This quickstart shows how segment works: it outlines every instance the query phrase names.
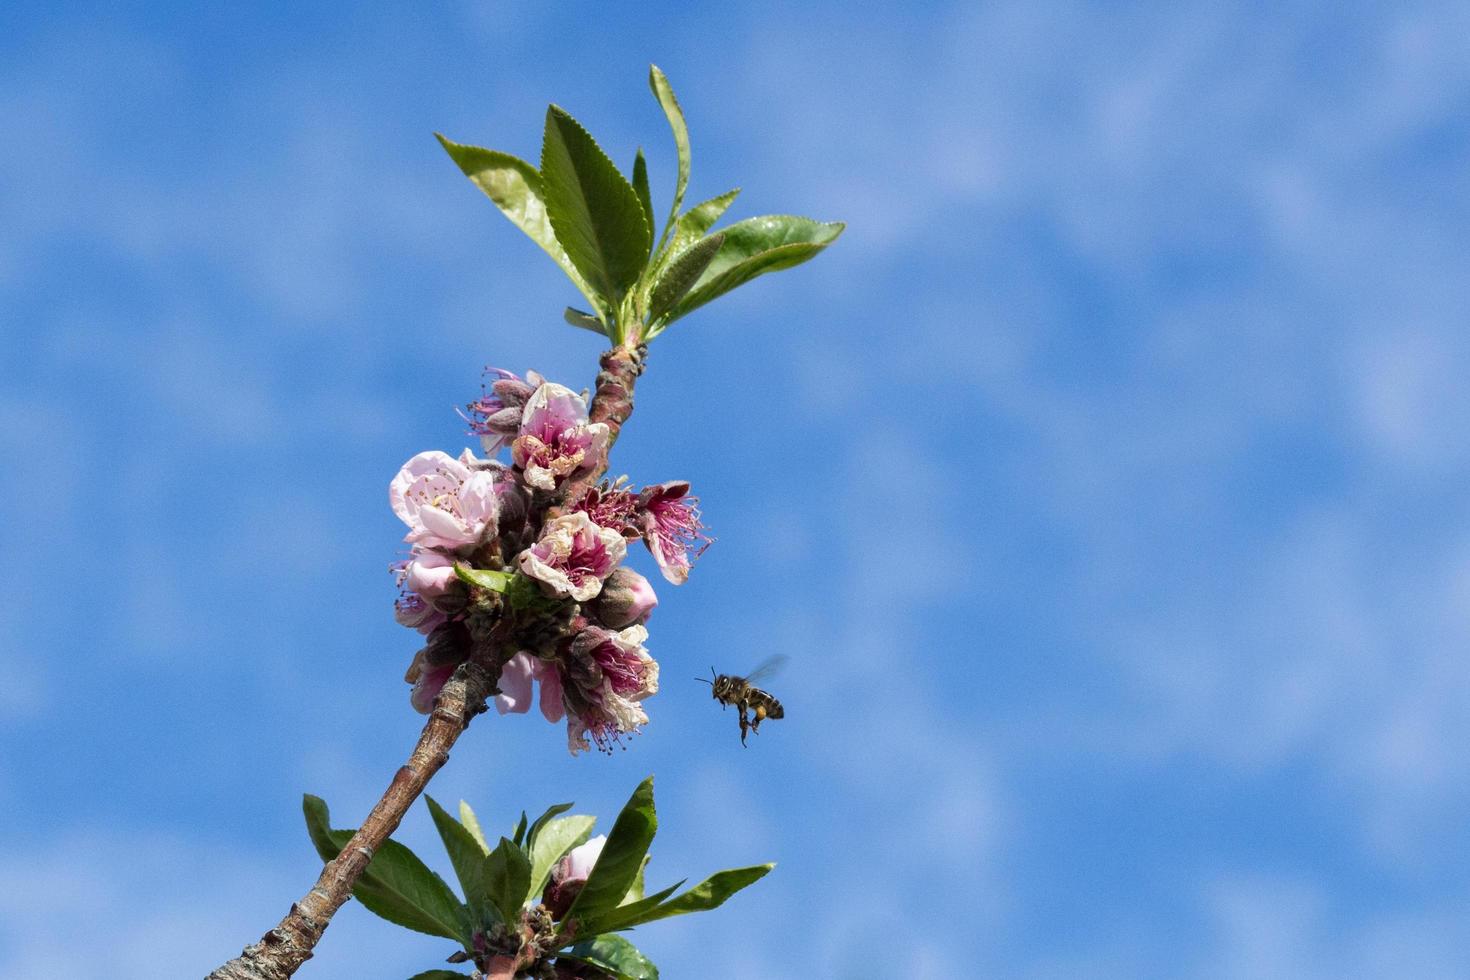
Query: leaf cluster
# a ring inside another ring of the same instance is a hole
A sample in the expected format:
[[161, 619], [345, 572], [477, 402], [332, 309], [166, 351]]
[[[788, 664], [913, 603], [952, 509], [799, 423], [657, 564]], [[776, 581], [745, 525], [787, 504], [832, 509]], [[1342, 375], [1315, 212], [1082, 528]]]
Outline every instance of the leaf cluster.
[[694, 310], [763, 274], [790, 268], [812, 258], [840, 235], [845, 225], [786, 215], [771, 215], [746, 219], [717, 230], [712, 228], [740, 192], [736, 189], [681, 211], [690, 175], [690, 139], [684, 115], [667, 77], [657, 66], [650, 66], [649, 84], [672, 129], [677, 155], [676, 181], [671, 207], [659, 235], [645, 161], [641, 148], [626, 178], [592, 137], [567, 111], [553, 104], [547, 111], [539, 167], [504, 152], [438, 139], [458, 166], [508, 217], [555, 261], [586, 299], [590, 312], [567, 308], [566, 322], [605, 335], [618, 345], [646, 342]]
[[[399, 926], [458, 942], [469, 959], [477, 955], [476, 941], [500, 924], [513, 933], [520, 931], [526, 912], [536, 905], [557, 864], [569, 851], [589, 840], [596, 822], [594, 816], [569, 814], [571, 803], [553, 805], [532, 823], [523, 812], [511, 833], [491, 847], [471, 806], [461, 801], [457, 818], [428, 796], [425, 800], [464, 898], [457, 896], [447, 883], [408, 848], [390, 839], [378, 851], [352, 893], [367, 909]], [[760, 879], [775, 866], [767, 864], [721, 871], [676, 895], [686, 880], [645, 896], [644, 874], [657, 825], [652, 776], [639, 785], [619, 814], [582, 889], [558, 924], [547, 952], [557, 958], [587, 963], [621, 980], [657, 979], [658, 970], [621, 932], [659, 919], [714, 909], [738, 891]], [[355, 831], [330, 828], [328, 805], [317, 796], [305, 795], [303, 805], [308, 833], [323, 862], [334, 859]], [[435, 980], [464, 976], [446, 969], [419, 974], [414, 980]]]

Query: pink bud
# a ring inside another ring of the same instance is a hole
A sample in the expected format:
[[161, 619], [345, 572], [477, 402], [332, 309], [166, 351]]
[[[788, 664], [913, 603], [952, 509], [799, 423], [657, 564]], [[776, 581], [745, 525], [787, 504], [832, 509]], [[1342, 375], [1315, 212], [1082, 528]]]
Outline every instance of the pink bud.
[[606, 626], [613, 629], [621, 629], [628, 626], [645, 623], [658, 603], [656, 595], [649, 581], [639, 573], [625, 567], [617, 568], [604, 584], [603, 589], [594, 602], [594, 609], [599, 620]]
[[554, 919], [560, 920], [569, 909], [584, 886], [606, 842], [606, 835], [598, 835], [568, 852], [553, 869], [547, 886], [543, 894], [543, 902]]

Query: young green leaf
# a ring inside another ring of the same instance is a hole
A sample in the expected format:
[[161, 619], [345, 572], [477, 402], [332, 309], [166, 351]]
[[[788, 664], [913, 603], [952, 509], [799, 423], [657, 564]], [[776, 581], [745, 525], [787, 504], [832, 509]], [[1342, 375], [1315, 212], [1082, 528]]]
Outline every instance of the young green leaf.
[[715, 909], [732, 895], [763, 877], [774, 868], [774, 863], [721, 871], [676, 897], [664, 903], [633, 925], [679, 915]]
[[694, 243], [700, 240], [723, 214], [741, 191], [737, 188], [694, 206], [672, 223], [672, 233], [656, 253], [649, 278], [658, 279], [667, 267], [671, 259], [681, 254]]
[[465, 900], [472, 910], [477, 910], [483, 906], [487, 896], [485, 876], [485, 853], [468, 829], [455, 820], [433, 798], [426, 795], [425, 800], [463, 891]]
[[461, 800], [459, 806], [460, 821], [473, 837], [483, 854], [488, 854], [489, 848], [480, 825], [474, 812], [466, 802]]
[[723, 234], [718, 233], [699, 240], [673, 259], [658, 280], [652, 291], [648, 308], [648, 323], [655, 324], [666, 315], [693, 286], [715, 257], [723, 243]]
[[568, 306], [564, 313], [564, 320], [569, 324], [605, 336], [606, 332], [604, 324], [595, 316]]
[[840, 222], [825, 223], [792, 216], [763, 216], [742, 221], [723, 229], [724, 244], [693, 287], [667, 318], [671, 322], [760, 275], [792, 267], [806, 261], [817, 254], [840, 235], [845, 226]]
[[651, 775], [640, 784], [620, 813], [583, 888], [566, 914], [565, 918], [591, 918], [618, 905], [631, 887], [656, 832], [657, 824], [653, 795], [653, 779]]
[[541, 159], [542, 191], [552, 229], [573, 264], [603, 301], [603, 309], [616, 310], [628, 289], [638, 280], [649, 254], [651, 232], [636, 192], [585, 129], [559, 106], [548, 107]]
[[514, 831], [512, 839], [513, 843], [524, 850], [523, 843], [527, 828], [527, 816], [525, 811], [523, 810]]
[[517, 923], [530, 890], [531, 867], [525, 853], [509, 839], [502, 838], [497, 846], [485, 860], [486, 891], [489, 902], [500, 914], [503, 921], [509, 925]]
[[[446, 884], [406, 847], [388, 839], [378, 850], [353, 892], [366, 908], [389, 921], [413, 930], [455, 940], [469, 947], [470, 935], [466, 910]], [[354, 830], [330, 830], [328, 805], [318, 797], [308, 794], [303, 797], [303, 809], [310, 837], [324, 863], [333, 860], [353, 836]]]
[[598, 935], [588, 940], [580, 942], [556, 955], [590, 964], [617, 977], [632, 980], [658, 980], [657, 967], [627, 939], [617, 935]]
[[688, 130], [681, 108], [666, 75], [655, 65], [650, 65], [649, 84], [652, 91], [667, 117], [673, 133], [678, 157], [677, 164], [676, 186], [669, 217], [660, 241], [660, 248], [677, 218], [689, 180], [691, 152]]
[[532, 849], [542, 829], [555, 817], [571, 809], [574, 804], [569, 802], [554, 805], [549, 808], [531, 824], [527, 834], [525, 847], [528, 851]]
[[455, 574], [459, 579], [467, 584], [479, 587], [491, 591], [502, 593], [506, 592], [515, 578], [514, 573], [485, 569], [477, 569], [463, 565], [455, 564]]
[[633, 882], [619, 905], [624, 906], [645, 898], [645, 881], [646, 869], [650, 859], [650, 855], [645, 855], [644, 859]]
[[485, 193], [507, 217], [551, 257], [596, 309], [599, 300], [557, 239], [549, 220], [542, 195], [540, 174], [530, 164], [511, 155], [479, 147], [457, 144], [436, 133], [436, 137], [463, 173]]
[[570, 849], [584, 843], [589, 837], [596, 820], [595, 816], [573, 815], [552, 820], [543, 826], [533, 825], [530, 833], [531, 885], [530, 894], [540, 894], [549, 878], [552, 869]]
[[646, 920], [658, 907], [664, 901], [686, 883], [687, 879], [682, 879], [672, 885], [653, 894], [618, 906], [598, 915], [583, 920], [578, 924], [584, 933], [600, 933], [629, 928]]
[[668, 244], [666, 254], [671, 255], [679, 253], [690, 244], [703, 236], [725, 212], [740, 193], [740, 189], [736, 188], [724, 194], [694, 206], [678, 218], [674, 225], [673, 235]]
[[646, 162], [640, 147], [636, 153], [632, 176], [632, 184], [642, 206], [644, 214], [650, 230], [650, 238], [656, 227]]

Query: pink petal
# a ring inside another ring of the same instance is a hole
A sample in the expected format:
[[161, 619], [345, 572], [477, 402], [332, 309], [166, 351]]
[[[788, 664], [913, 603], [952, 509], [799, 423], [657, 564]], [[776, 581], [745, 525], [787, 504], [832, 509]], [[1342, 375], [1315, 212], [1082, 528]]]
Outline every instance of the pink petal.
[[532, 680], [535, 670], [535, 660], [523, 651], [513, 657], [503, 667], [498, 685], [501, 692], [495, 699], [497, 709], [500, 714], [513, 713], [527, 713], [531, 704]]
[[562, 683], [559, 671], [554, 665], [542, 663], [538, 674], [540, 681], [540, 710], [547, 721], [554, 723], [559, 722], [564, 716], [565, 710], [562, 698]]
[[450, 664], [445, 666], [425, 669], [420, 675], [419, 680], [414, 684], [411, 694], [411, 704], [418, 713], [427, 714], [432, 710], [435, 700], [445, 684], [454, 672], [456, 665]]

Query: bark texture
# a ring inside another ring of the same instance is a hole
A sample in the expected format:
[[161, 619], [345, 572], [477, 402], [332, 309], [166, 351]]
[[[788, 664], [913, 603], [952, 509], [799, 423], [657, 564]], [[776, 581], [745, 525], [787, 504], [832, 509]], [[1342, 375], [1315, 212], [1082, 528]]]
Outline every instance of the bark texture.
[[[494, 691], [499, 667], [474, 657], [460, 667], [444, 687], [407, 763], [394, 776], [390, 785], [338, 857], [326, 864], [314, 886], [263, 939], [245, 948], [240, 955], [209, 974], [205, 980], [288, 980], [310, 956], [334, 914], [346, 901], [377, 850], [398, 827], [405, 813], [448, 759], [450, 749], [475, 715], [485, 710], [487, 697]], [[592, 421], [605, 422], [611, 430], [609, 448], [632, 413], [634, 385], [642, 372], [646, 347], [607, 350], [600, 358], [595, 392], [589, 412]], [[576, 500], [605, 475], [607, 464], [605, 458], [601, 466], [569, 490], [567, 499]]]
[[450, 749], [474, 716], [485, 709], [487, 695], [494, 689], [493, 669], [473, 660], [462, 665], [445, 685], [407, 763], [398, 770], [384, 794], [337, 857], [325, 865], [315, 885], [276, 926], [238, 956], [209, 974], [206, 980], [286, 980], [307, 960], [335, 912], [344, 904], [378, 848], [397, 828], [405, 812], [448, 759]]

